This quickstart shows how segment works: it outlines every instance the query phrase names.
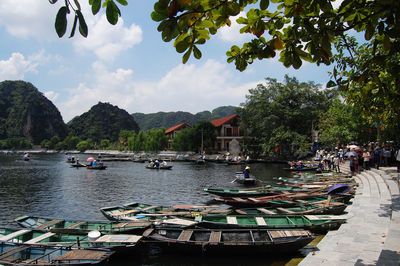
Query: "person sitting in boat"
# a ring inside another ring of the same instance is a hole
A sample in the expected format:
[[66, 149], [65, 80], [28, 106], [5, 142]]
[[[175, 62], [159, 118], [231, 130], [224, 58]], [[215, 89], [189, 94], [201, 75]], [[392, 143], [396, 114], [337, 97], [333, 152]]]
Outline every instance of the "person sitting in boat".
[[98, 161], [94, 160], [92, 166], [95, 167], [97, 166], [97, 162]]
[[103, 161], [101, 160], [100, 159], [99, 166], [101, 167], [105, 166], [104, 165]]
[[163, 167], [167, 166], [167, 163], [164, 159], [161, 164]]
[[71, 156], [68, 156], [67, 159], [69, 161], [71, 161]]
[[81, 160], [78, 158], [76, 160], [76, 165], [79, 165], [81, 163], [79, 161]]
[[250, 167], [248, 166], [247, 165], [243, 171], [244, 178], [250, 178]]
[[160, 164], [158, 160], [156, 160], [154, 166], [155, 168], [159, 168], [160, 166]]

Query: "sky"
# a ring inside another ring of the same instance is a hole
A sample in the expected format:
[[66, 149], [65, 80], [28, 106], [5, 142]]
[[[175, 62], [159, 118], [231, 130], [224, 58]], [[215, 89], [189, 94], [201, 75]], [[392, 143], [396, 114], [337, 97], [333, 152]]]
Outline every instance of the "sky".
[[158, 23], [151, 20], [150, 15], [156, 0], [128, 1], [128, 6], [119, 6], [122, 14], [117, 24], [113, 26], [108, 23], [105, 17], [105, 9], [95, 16], [90, 13], [87, 0], [80, 1], [89, 31], [88, 39], [81, 37], [77, 29], [74, 38], [68, 38], [72, 26], [73, 16], [69, 15], [67, 32], [63, 38], [59, 39], [53, 26], [57, 12], [65, 1], [59, 1], [53, 5], [46, 0], [0, 0], [0, 82], [6, 80], [23, 80], [31, 83], [50, 100], [54, 103], [62, 115], [64, 122], [68, 122], [76, 116], [88, 111], [91, 107], [99, 102], [107, 102], [131, 113], [149, 113], [179, 111], [195, 113], [229, 105], [238, 106], [245, 101], [250, 89], [254, 88], [268, 77], [282, 81], [286, 74], [305, 82], [312, 81], [319, 84], [326, 84], [329, 80], [329, 67], [303, 62], [301, 69], [286, 68], [279, 62], [278, 58], [256, 61], [243, 72], [236, 70], [234, 63], [226, 63], [226, 53], [232, 45], [239, 45], [253, 37], [249, 34], [239, 34], [240, 26], [233, 20], [231, 27], [225, 27], [205, 44], [199, 47], [203, 55], [199, 61], [192, 56], [186, 64], [182, 64], [182, 54], [177, 53], [172, 42], [163, 42], [157, 29]]

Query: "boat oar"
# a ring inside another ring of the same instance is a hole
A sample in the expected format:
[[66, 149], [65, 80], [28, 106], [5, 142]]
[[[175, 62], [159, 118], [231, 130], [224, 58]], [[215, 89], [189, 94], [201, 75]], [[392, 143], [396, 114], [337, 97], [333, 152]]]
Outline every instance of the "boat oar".
[[235, 181], [240, 177], [236, 177], [235, 179], [230, 182], [231, 183], [237, 182]]

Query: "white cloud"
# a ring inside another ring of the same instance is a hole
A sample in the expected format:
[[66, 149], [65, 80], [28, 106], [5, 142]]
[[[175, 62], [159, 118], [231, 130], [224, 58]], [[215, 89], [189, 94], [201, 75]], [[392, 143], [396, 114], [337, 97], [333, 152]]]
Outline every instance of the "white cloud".
[[110, 72], [104, 64], [99, 61], [93, 64], [91, 72], [95, 81], [89, 85], [82, 83], [76, 88], [66, 90], [64, 101], [57, 104], [65, 120], [68, 121], [74, 117], [88, 111], [91, 107], [99, 102], [108, 102], [121, 108], [131, 113], [138, 112], [150, 113], [161, 111], [186, 111], [194, 113], [206, 110], [210, 110], [223, 105], [233, 105], [237, 106], [244, 101], [249, 89], [253, 88], [262, 81], [257, 81], [244, 84], [238, 82], [237, 73], [227, 69], [225, 64], [213, 60], [209, 60], [201, 65], [189, 64], [176, 66], [159, 80], [145, 82], [137, 81], [133, 71], [129, 69], [120, 69]]
[[27, 39], [32, 37], [41, 40], [57, 39], [58, 38], [54, 28], [54, 21], [59, 7], [56, 5], [51, 5], [48, 1], [28, 0], [0, 0], [0, 26], [4, 26], [8, 33], [15, 37]]
[[13, 53], [9, 59], [7, 60], [0, 60], [0, 80], [8, 80], [23, 79], [25, 74], [25, 73], [30, 72], [37, 73], [37, 68], [38, 64], [35, 60], [31, 61], [31, 60], [25, 58], [22, 54], [18, 53]]
[[241, 34], [240, 32], [240, 28], [241, 28], [245, 25], [239, 24], [235, 21], [240, 17], [246, 17], [245, 12], [241, 12], [236, 16], [231, 18], [231, 26], [225, 26], [222, 28], [218, 30], [217, 36], [224, 41], [229, 42], [233, 42], [237, 43], [239, 42], [243, 42], [250, 39], [251, 38], [249, 34]]
[[116, 25], [109, 24], [104, 14], [100, 16], [93, 16], [87, 15], [86, 20], [89, 29], [89, 33], [87, 38], [76, 36], [74, 40], [74, 46], [76, 51], [81, 53], [92, 52], [101, 60], [106, 61], [111, 61], [123, 51], [131, 48], [142, 41], [142, 29], [138, 26], [134, 24], [128, 27], [124, 27], [124, 22], [121, 17]]
[[52, 91], [48, 91], [44, 93], [45, 97], [47, 98], [54, 103], [58, 98], [59, 97], [59, 93]]

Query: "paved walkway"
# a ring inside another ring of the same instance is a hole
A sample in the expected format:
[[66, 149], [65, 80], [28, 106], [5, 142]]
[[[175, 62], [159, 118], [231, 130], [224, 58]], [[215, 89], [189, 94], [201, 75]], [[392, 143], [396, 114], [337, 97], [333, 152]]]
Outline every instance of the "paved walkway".
[[[299, 263], [299, 265], [338, 265], [342, 266], [349, 265], [400, 265], [400, 218], [399, 175], [396, 171], [396, 167], [381, 167], [379, 170], [375, 169], [364, 171], [354, 177], [359, 186], [358, 187], [352, 204], [346, 209], [347, 223], [343, 224], [338, 230], [329, 232], [321, 241], [317, 246], [317, 251], [308, 254], [306, 258]], [[347, 163], [341, 166], [342, 171], [349, 172], [349, 165]]]

